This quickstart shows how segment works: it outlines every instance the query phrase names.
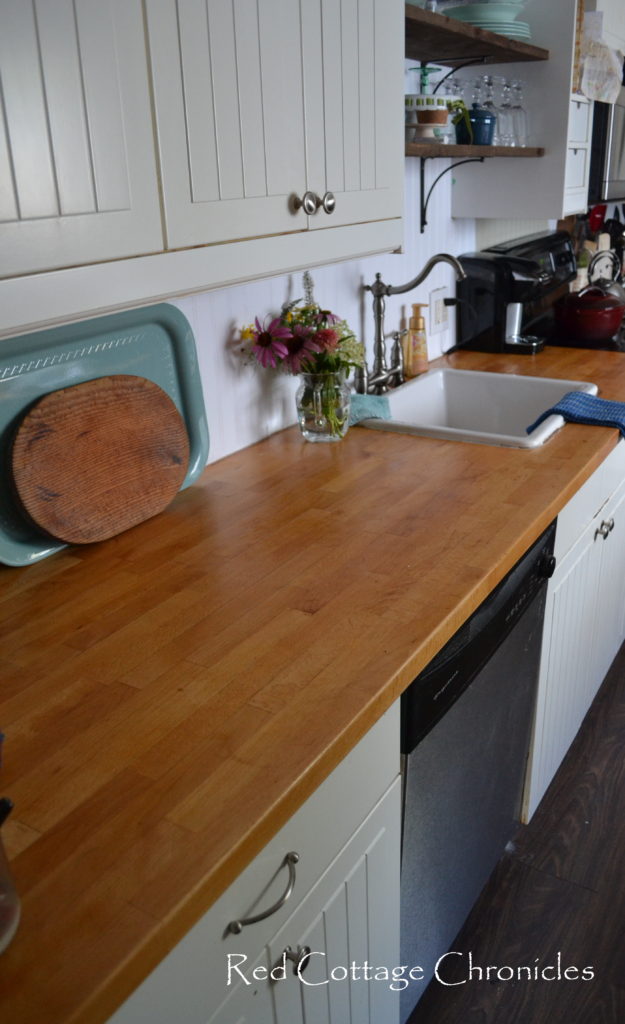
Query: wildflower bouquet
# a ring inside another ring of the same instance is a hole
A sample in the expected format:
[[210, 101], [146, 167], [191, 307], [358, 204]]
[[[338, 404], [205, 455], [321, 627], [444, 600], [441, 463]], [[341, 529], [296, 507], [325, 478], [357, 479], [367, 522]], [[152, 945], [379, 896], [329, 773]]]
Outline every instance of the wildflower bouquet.
[[257, 317], [253, 325], [244, 328], [241, 334], [244, 347], [252, 358], [265, 367], [277, 368], [290, 374], [311, 373], [334, 373], [343, 372], [346, 376], [353, 367], [362, 367], [364, 360], [364, 346], [357, 341], [347, 323], [328, 310], [322, 310], [309, 293], [305, 300], [299, 299], [283, 306], [280, 315], [262, 323]]
[[346, 433], [349, 410], [349, 389], [345, 382], [351, 368], [360, 367], [364, 364], [364, 347], [356, 339], [348, 324], [329, 311], [321, 309], [313, 299], [311, 276], [307, 272], [304, 276], [305, 298], [283, 305], [280, 315], [262, 323], [258, 318], [241, 332], [243, 348], [247, 355], [262, 366], [275, 369], [294, 375], [304, 375], [297, 397], [298, 416], [303, 435], [310, 440], [325, 440], [340, 439]]

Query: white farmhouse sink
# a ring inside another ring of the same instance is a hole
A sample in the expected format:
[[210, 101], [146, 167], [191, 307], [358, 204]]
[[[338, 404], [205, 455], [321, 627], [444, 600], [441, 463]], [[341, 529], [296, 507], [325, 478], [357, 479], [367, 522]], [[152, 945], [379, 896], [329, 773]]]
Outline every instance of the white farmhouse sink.
[[560, 400], [565, 393], [574, 390], [597, 394], [597, 385], [586, 382], [454, 369], [434, 369], [388, 393], [391, 415], [390, 420], [368, 419], [360, 422], [369, 428], [461, 441], [532, 449], [541, 445], [565, 423], [560, 415], [550, 415], [529, 436], [525, 431], [542, 413]]

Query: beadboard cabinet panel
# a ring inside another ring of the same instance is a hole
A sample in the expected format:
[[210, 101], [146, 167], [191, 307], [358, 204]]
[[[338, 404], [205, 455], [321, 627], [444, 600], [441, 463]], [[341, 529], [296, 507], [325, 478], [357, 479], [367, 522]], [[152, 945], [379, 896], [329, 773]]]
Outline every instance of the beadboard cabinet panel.
[[[295, 44], [299, 53], [299, 11], [289, 0], [261, 0], [258, 5], [236, 0], [183, 0], [176, 6], [165, 0], [148, 0], [147, 13], [166, 219], [167, 247], [176, 248], [279, 233], [305, 228], [305, 214], [295, 215], [289, 206], [290, 181], [304, 182], [301, 68], [293, 56]], [[280, 33], [271, 30], [278, 24]]]
[[[567, 752], [625, 636], [625, 448], [621, 442], [559, 515], [555, 549], [557, 566], [548, 586], [535, 724], [524, 797], [524, 820], [530, 819]], [[576, 528], [578, 532], [575, 544], [570, 542]]]
[[[374, 969], [399, 963], [400, 782], [399, 777], [391, 788], [298, 909], [270, 944], [270, 963], [280, 963], [284, 950], [308, 947], [313, 954], [298, 978], [290, 966], [285, 981], [273, 985], [277, 1024], [395, 1024], [399, 1018], [399, 1000], [397, 992], [391, 990], [388, 980], [367, 981], [363, 979], [363, 964], [367, 963]], [[352, 963], [358, 970], [350, 973]]]
[[[94, 0], [0, 0], [0, 335], [183, 294], [398, 249], [402, 245], [403, 181], [403, 4], [396, 0]], [[306, 214], [295, 202], [309, 189], [321, 200], [329, 190], [336, 196], [336, 209]]]
[[[397, 103], [396, 81], [393, 72], [393, 50], [399, 66], [402, 55], [396, 46], [401, 30], [401, 9], [380, 0], [360, 0], [356, 6], [351, 0], [342, 0], [334, 25], [325, 11], [338, 6], [330, 0], [323, 0], [323, 67], [330, 70], [324, 76], [325, 139], [324, 143], [326, 173], [321, 187], [317, 178], [308, 177], [308, 187], [322, 195], [328, 190], [336, 196], [336, 208], [329, 217], [321, 210], [310, 221], [310, 226], [315, 229], [367, 220], [379, 220], [395, 216], [401, 203], [401, 163], [388, 157], [395, 152], [396, 122], [391, 114]], [[354, 67], [358, 75], [352, 77]]]
[[0, 275], [6, 276], [157, 251], [163, 247], [151, 120], [141, 1], [132, 0], [60, 0], [19, 4], [8, 0], [0, 0], [0, 69], [5, 123], [0, 154], [2, 189], [0, 196]]
[[[147, 0], [148, 22], [166, 217], [167, 245], [171, 248], [334, 227], [401, 216], [401, 163], [398, 119], [388, 115], [401, 99], [400, 75], [389, 73], [395, 55], [399, 69], [402, 55], [402, 6], [378, 0], [315, 0], [300, 4], [285, 0], [182, 0], [175, 6], [165, 0]], [[336, 209], [307, 215], [295, 202], [310, 190], [321, 199], [329, 191], [335, 195]]]

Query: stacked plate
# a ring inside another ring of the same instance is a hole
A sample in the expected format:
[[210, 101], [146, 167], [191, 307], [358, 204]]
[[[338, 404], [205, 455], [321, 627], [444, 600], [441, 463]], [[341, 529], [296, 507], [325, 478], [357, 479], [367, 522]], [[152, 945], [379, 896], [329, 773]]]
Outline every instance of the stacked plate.
[[455, 18], [471, 25], [521, 41], [527, 41], [531, 39], [530, 27], [528, 23], [516, 20], [526, 1], [524, 0], [484, 0], [482, 2], [474, 3], [445, 8], [444, 12], [447, 16]]

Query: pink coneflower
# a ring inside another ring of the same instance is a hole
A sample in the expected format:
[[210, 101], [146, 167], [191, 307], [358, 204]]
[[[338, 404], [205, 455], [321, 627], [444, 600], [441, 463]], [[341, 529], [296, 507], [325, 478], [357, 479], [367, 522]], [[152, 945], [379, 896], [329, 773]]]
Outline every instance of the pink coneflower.
[[322, 351], [322, 347], [319, 343], [318, 338], [320, 332], [310, 333], [310, 328], [305, 325], [295, 325], [290, 339], [286, 343], [288, 353], [285, 361], [293, 375], [301, 372], [303, 363], [310, 359], [314, 355]]
[[320, 346], [320, 350], [328, 352], [334, 351], [338, 345], [339, 337], [336, 331], [331, 328], [321, 328], [316, 332], [315, 337]]
[[288, 354], [288, 349], [285, 342], [292, 337], [291, 332], [288, 328], [281, 326], [280, 318], [274, 318], [266, 328], [262, 326], [257, 318], [255, 318], [256, 329], [252, 349], [252, 353], [262, 366], [275, 368], [278, 364], [278, 360], [284, 359]]

